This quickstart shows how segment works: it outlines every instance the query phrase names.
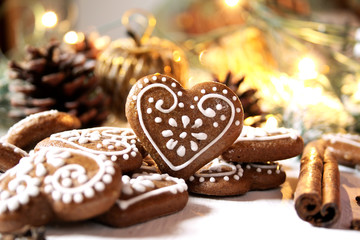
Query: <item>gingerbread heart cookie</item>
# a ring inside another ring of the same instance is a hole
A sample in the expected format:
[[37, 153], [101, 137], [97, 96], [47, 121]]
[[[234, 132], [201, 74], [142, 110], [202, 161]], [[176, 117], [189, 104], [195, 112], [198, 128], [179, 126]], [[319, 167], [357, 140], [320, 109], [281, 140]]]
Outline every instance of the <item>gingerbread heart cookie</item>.
[[236, 164], [231, 162], [227, 162], [221, 159], [217, 158], [212, 161], [200, 169], [192, 176], [187, 181], [189, 192], [199, 194], [211, 196], [228, 196], [241, 195], [253, 190], [265, 190], [278, 187], [280, 185], [285, 181], [286, 177], [285, 173], [277, 163], [261, 164], [248, 163], [244, 164]]
[[161, 172], [186, 179], [211, 160], [218, 156], [236, 140], [242, 130], [243, 120], [243, 109], [241, 103], [236, 94], [223, 84], [212, 82], [201, 83], [186, 91], [175, 79], [164, 75], [156, 74], [147, 76], [137, 81], [128, 95], [126, 106], [126, 115], [129, 123], [145, 148], [156, 162]]
[[79, 150], [67, 148], [53, 148], [44, 148], [39, 151], [21, 159], [18, 165], [4, 173], [0, 178], [0, 232], [13, 232], [18, 231], [27, 226], [41, 226], [53, 220], [60, 221], [76, 221], [91, 218], [108, 210], [115, 202], [118, 198], [121, 192], [121, 169], [109, 160], [105, 160], [99, 156]]
[[171, 177], [167, 174], [138, 174], [131, 178], [125, 174], [122, 178], [123, 186], [121, 195], [114, 206], [109, 211], [97, 218], [102, 223], [115, 227], [125, 227], [177, 212], [184, 208], [188, 200], [187, 186], [184, 180], [179, 178]]
[[93, 128], [67, 131], [53, 134], [48, 138], [42, 141], [36, 145], [35, 150], [36, 151], [43, 147], [53, 146], [75, 148], [94, 154], [104, 156], [104, 158], [114, 161], [119, 165], [124, 173], [138, 169], [141, 166], [143, 158], [139, 150], [141, 146], [132, 130], [128, 128], [106, 127]]

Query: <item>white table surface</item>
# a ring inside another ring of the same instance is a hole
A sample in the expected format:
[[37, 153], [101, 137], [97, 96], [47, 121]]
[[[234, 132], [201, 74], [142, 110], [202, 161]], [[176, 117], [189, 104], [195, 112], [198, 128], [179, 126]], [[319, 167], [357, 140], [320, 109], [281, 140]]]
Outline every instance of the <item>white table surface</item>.
[[213, 198], [190, 196], [187, 206], [178, 213], [126, 228], [121, 229], [111, 228], [92, 222], [73, 223], [65, 225], [48, 226], [46, 234], [48, 240], [63, 239], [79, 240], [118, 239], [216, 239], [222, 240], [230, 237], [236, 239], [304, 239], [308, 238], [315, 239], [360, 239], [360, 231], [348, 230], [352, 218], [360, 218], [360, 208], [355, 201], [355, 197], [360, 194], [360, 172], [354, 169], [340, 166], [341, 174], [341, 218], [332, 228], [321, 228], [312, 226], [298, 217], [294, 207], [293, 196], [297, 182], [299, 170], [299, 160], [295, 159], [280, 161], [287, 174], [287, 181], [279, 188], [267, 191], [253, 191], [241, 196], [222, 198]]

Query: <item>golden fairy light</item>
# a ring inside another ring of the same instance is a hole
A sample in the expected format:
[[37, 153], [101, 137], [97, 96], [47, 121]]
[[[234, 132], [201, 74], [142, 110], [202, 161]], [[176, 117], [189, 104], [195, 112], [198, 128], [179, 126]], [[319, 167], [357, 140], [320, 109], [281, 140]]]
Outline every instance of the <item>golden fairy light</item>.
[[238, 5], [240, 1], [241, 0], [226, 0], [224, 1], [226, 5], [230, 7], [234, 7]]
[[48, 11], [44, 13], [41, 19], [42, 24], [46, 27], [48, 28], [52, 28], [57, 25], [58, 19], [56, 13], [52, 11]]
[[76, 44], [79, 40], [79, 35], [74, 31], [71, 31], [67, 32], [64, 36], [64, 42], [68, 44]]
[[299, 78], [300, 79], [304, 80], [313, 79], [317, 78], [318, 74], [318, 73], [315, 61], [311, 58], [309, 57], [305, 57], [301, 59], [298, 64]]

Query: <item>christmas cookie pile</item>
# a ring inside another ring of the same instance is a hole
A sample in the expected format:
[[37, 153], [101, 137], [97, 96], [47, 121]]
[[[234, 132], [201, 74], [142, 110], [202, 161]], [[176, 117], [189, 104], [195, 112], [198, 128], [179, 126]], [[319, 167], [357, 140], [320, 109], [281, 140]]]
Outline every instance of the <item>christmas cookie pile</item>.
[[[126, 105], [126, 115], [131, 128], [99, 127], [81, 129], [79, 125], [81, 121], [67, 113], [48, 111], [29, 116], [11, 128], [1, 140], [0, 168], [5, 173], [0, 176], [0, 233], [16, 233], [53, 222], [62, 222], [86, 220], [90, 219], [114, 227], [125, 227], [177, 212], [185, 208], [189, 193], [211, 196], [229, 196], [240, 195], [252, 190], [264, 190], [277, 187], [285, 181], [286, 175], [277, 161], [296, 156], [302, 152], [303, 140], [296, 132], [283, 128], [272, 130], [243, 126], [244, 115], [242, 105], [236, 94], [223, 84], [212, 82], [201, 83], [190, 89], [185, 89], [174, 79], [164, 75], [154, 74], [142, 78], [134, 85], [129, 94]], [[15, 142], [9, 141], [17, 136], [21, 137]], [[25, 150], [21, 146], [35, 146]]]

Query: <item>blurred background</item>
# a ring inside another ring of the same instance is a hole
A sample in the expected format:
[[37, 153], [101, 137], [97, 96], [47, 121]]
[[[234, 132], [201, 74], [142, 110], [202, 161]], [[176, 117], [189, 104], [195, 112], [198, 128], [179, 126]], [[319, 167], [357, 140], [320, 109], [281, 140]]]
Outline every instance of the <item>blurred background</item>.
[[245, 124], [255, 126], [266, 124], [296, 128], [308, 142], [326, 132], [360, 132], [360, 63], [360, 1], [354, 0], [192, 0], [176, 1], [164, 0], [130, 1], [102, 0], [66, 0], [62, 1], [40, 0], [0, 0], [0, 106], [2, 127], [6, 128], [14, 122], [33, 113], [53, 108], [79, 115], [85, 127], [103, 124], [118, 124], [125, 121], [124, 109], [127, 93], [136, 80], [148, 74], [159, 72], [172, 76], [188, 88], [201, 81], [217, 81], [226, 84], [236, 92], [242, 102], [245, 112]]

